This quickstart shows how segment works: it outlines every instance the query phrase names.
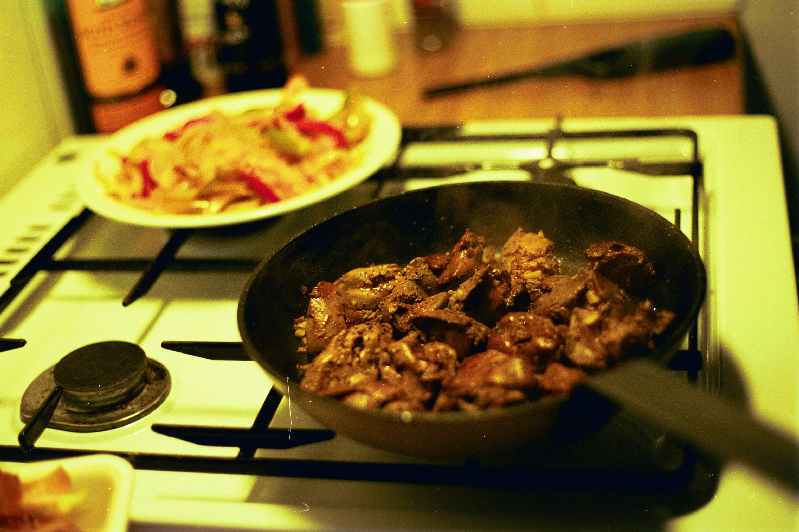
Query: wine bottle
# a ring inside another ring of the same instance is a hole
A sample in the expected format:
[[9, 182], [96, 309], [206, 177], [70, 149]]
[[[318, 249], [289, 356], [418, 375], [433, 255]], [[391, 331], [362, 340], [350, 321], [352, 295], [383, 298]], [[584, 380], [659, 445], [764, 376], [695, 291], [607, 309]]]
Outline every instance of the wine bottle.
[[231, 92], [283, 86], [287, 79], [287, 70], [284, 62], [282, 37], [278, 11], [275, 0], [215, 0], [214, 11], [218, 35], [217, 44], [217, 57], [225, 77], [226, 89]]
[[156, 36], [161, 66], [160, 83], [168, 90], [163, 99], [165, 103], [176, 105], [193, 101], [201, 97], [203, 93], [203, 87], [193, 73], [181, 27], [178, 0], [149, 0]]
[[83, 89], [89, 98], [89, 109], [95, 131], [103, 133], [112, 132], [140, 118], [163, 109], [166, 105], [162, 102], [164, 89], [160, 82], [161, 66], [156, 37], [147, 0], [65, 0], [83, 84]]

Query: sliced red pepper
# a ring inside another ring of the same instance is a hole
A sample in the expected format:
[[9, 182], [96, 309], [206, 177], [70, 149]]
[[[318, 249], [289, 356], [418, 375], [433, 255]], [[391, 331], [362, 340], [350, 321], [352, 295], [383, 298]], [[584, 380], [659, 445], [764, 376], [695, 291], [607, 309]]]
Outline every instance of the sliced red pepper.
[[140, 193], [140, 197], [148, 198], [153, 190], [158, 187], [158, 184], [151, 175], [149, 167], [149, 160], [142, 160], [137, 165], [142, 177], [142, 187]]
[[295, 105], [295, 107], [284, 113], [284, 117], [291, 122], [296, 122], [305, 118], [306, 116], [306, 110], [303, 104], [302, 103]]
[[267, 203], [273, 203], [280, 200], [271, 187], [265, 183], [263, 181], [258, 175], [252, 172], [240, 170], [238, 173], [238, 177], [244, 181], [253, 192]]
[[183, 178], [187, 178], [191, 175], [190, 174], [188, 170], [185, 166], [181, 165], [175, 165], [174, 168], [175, 172], [181, 176]]
[[189, 120], [181, 126], [175, 129], [164, 134], [163, 139], [170, 141], [174, 141], [178, 139], [185, 131], [193, 126], [198, 124], [207, 122], [211, 120], [211, 116], [204, 116], [198, 118]]
[[302, 119], [295, 122], [295, 125], [300, 132], [308, 136], [315, 136], [321, 134], [329, 136], [334, 140], [337, 147], [343, 148], [347, 148], [349, 143], [343, 131], [336, 127], [326, 122], [308, 119]]

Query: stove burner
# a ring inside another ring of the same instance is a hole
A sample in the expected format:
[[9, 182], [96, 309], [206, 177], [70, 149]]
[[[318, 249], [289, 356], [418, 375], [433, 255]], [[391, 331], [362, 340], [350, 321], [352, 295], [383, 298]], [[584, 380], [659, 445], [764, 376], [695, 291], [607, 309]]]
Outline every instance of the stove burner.
[[111, 406], [137, 394], [145, 383], [144, 376], [146, 365], [146, 356], [143, 350], [135, 344], [124, 342], [103, 342], [88, 345], [73, 351], [57, 363], [53, 371], [54, 381], [63, 388], [67, 408], [71, 410], [91, 412], [107, 406]]
[[171, 386], [170, 376], [166, 368], [155, 360], [148, 359], [139, 346], [126, 342], [102, 342], [85, 346], [74, 351], [39, 375], [29, 386], [23, 396], [20, 408], [20, 418], [26, 423], [31, 419], [57, 385], [63, 389], [63, 397], [56, 407], [47, 427], [76, 432], [95, 432], [119, 427], [131, 423], [149, 413], [162, 403], [168, 394]]

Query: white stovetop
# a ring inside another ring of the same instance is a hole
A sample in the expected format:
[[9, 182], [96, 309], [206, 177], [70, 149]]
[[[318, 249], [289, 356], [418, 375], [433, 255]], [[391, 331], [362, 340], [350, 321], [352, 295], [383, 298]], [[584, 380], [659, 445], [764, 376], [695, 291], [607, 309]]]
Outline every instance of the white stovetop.
[[[147, 428], [152, 422], [249, 427], [269, 388], [268, 379], [252, 362], [208, 362], [161, 349], [161, 340], [238, 340], [235, 318], [237, 296], [246, 277], [187, 274], [167, 274], [147, 296], [125, 309], [118, 303], [136, 278], [131, 274], [90, 274], [73, 272], [59, 276], [40, 276], [26, 292], [37, 304], [33, 313], [24, 296], [2, 315], [1, 336], [27, 338], [27, 347], [0, 355], [0, 445], [14, 445], [21, 424], [18, 419], [19, 398], [27, 382], [67, 352], [92, 340], [125, 339], [140, 343], [148, 354], [170, 368], [174, 390], [158, 411], [131, 426], [95, 435], [78, 435], [46, 430], [39, 442], [42, 446], [178, 453], [234, 457], [235, 449], [202, 447], [154, 434]], [[799, 360], [794, 351], [799, 343], [799, 319], [774, 121], [761, 117], [667, 118], [661, 119], [566, 120], [563, 128], [691, 127], [699, 133], [706, 175], [705, 215], [711, 220], [706, 240], [712, 243], [704, 259], [708, 267], [712, 346], [741, 374], [754, 413], [799, 436]], [[622, 517], [598, 524], [595, 516], [564, 516], [518, 506], [499, 514], [486, 510], [486, 501], [455, 489], [390, 486], [375, 483], [263, 478], [244, 475], [222, 475], [137, 471], [131, 510], [132, 530], [186, 526], [270, 529], [319, 528], [466, 528], [525, 527], [543, 530], [580, 527], [618, 529], [652, 526], [657, 516]], [[754, 474], [736, 465], [725, 468], [715, 499], [698, 511], [666, 523], [673, 530], [788, 530], [797, 524], [797, 503]], [[58, 155], [72, 151], [84, 153], [97, 139], [77, 138], [66, 140], [8, 195], [0, 199], [0, 222], [4, 227], [0, 249], [18, 246], [20, 237], [33, 225], [51, 227], [37, 230], [46, 233], [81, 207], [68, 185], [71, 174], [82, 170], [82, 159], [56, 164]], [[71, 246], [77, 257], [87, 248], [113, 255], [120, 242], [149, 258], [165, 240], [158, 230], [136, 231], [135, 242], [124, 226], [108, 223]], [[397, 459], [391, 455], [370, 451], [353, 442], [334, 445], [319, 444], [315, 452], [325, 459], [351, 453], [360, 460]], [[546, 129], [552, 121], [471, 124], [472, 131]], [[227, 244], [214, 235], [190, 241], [184, 253], [198, 255]], [[651, 202], [668, 209], [668, 190], [661, 190]], [[295, 409], [292, 420], [301, 425], [314, 425]], [[44, 201], [50, 209], [32, 209], [28, 206]], [[664, 187], [679, 189], [685, 185], [676, 181]]]

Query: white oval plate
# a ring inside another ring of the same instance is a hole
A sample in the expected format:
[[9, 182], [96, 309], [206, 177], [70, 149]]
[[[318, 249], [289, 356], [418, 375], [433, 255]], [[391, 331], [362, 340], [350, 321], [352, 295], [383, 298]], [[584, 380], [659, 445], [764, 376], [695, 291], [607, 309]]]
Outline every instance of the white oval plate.
[[[107, 194], [97, 175], [108, 175], [119, 169], [118, 155], [127, 154], [143, 138], [161, 135], [183, 124], [188, 120], [202, 116], [214, 110], [232, 114], [254, 108], [278, 105], [282, 89], [272, 89], [219, 96], [184, 105], [146, 117], [110, 135], [88, 159], [89, 165], [77, 178], [77, 190], [87, 206], [96, 213], [119, 222], [142, 226], [168, 228], [199, 228], [238, 224], [275, 216], [299, 209], [332, 197], [364, 181], [396, 156], [401, 134], [401, 126], [395, 114], [383, 105], [369, 98], [364, 102], [372, 120], [369, 135], [355, 148], [361, 151], [357, 163], [330, 182], [297, 196], [252, 209], [212, 214], [166, 214], [153, 212], [127, 205]], [[310, 88], [302, 94], [301, 100], [321, 116], [332, 115], [344, 101], [345, 92], [329, 89]]]

